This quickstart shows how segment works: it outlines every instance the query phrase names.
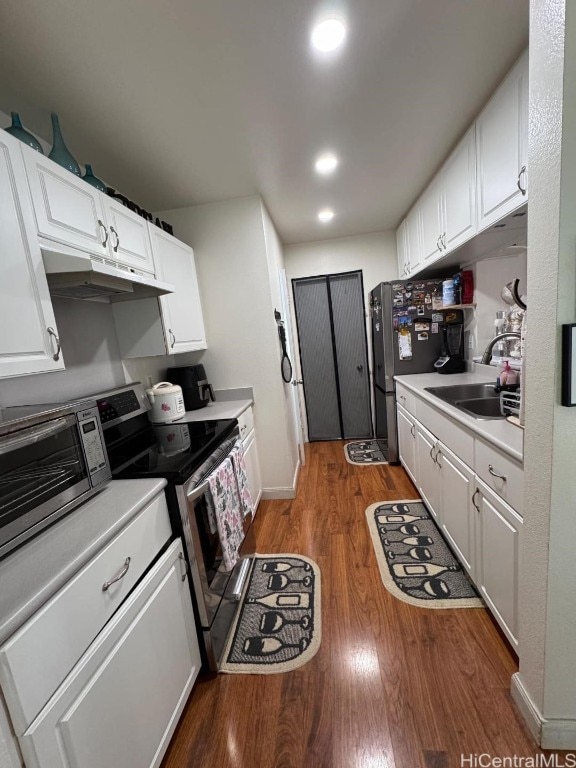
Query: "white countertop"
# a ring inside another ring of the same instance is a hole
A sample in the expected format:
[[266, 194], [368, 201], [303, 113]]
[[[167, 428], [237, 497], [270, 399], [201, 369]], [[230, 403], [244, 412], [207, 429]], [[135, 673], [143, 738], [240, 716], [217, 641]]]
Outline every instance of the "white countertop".
[[210, 402], [206, 407], [191, 411], [187, 411], [184, 417], [175, 423], [203, 421], [221, 419], [228, 419], [237, 418], [248, 408], [253, 404], [253, 400], [249, 399]]
[[122, 529], [142, 509], [166, 486], [166, 480], [162, 479], [114, 480], [94, 497], [16, 550], [0, 562], [0, 643], [4, 641], [54, 594]]
[[425, 391], [425, 387], [437, 387], [457, 384], [480, 383], [490, 382], [490, 377], [482, 373], [468, 373], [445, 375], [440, 375], [436, 373], [419, 374], [396, 376], [395, 380], [437, 409], [447, 415], [518, 461], [523, 462], [523, 440], [524, 430], [504, 419], [497, 419], [489, 420], [477, 419], [465, 413]]

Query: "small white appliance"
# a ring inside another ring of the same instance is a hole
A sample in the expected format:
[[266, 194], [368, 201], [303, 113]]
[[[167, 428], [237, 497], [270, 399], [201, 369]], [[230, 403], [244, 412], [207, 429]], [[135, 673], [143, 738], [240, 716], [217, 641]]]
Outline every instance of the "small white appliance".
[[148, 414], [151, 422], [155, 424], [169, 423], [177, 420], [181, 418], [185, 415], [185, 409], [182, 390], [180, 386], [171, 384], [170, 382], [160, 382], [145, 391], [148, 398], [151, 408]]

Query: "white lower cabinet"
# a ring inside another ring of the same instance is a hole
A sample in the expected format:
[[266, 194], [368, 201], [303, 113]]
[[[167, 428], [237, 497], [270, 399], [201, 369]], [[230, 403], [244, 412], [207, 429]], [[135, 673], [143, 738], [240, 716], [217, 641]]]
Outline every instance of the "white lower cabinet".
[[[402, 406], [397, 406], [400, 459], [414, 481], [420, 494], [453, 551], [474, 582], [480, 594], [513, 647], [518, 649], [518, 583], [520, 548], [523, 521], [521, 515], [480, 478], [484, 473], [491, 483], [499, 482], [511, 497], [521, 501], [522, 469], [520, 465], [477, 438], [475, 442], [475, 471], [462, 460]], [[491, 460], [500, 471], [495, 475], [483, 466], [492, 467]], [[461, 444], [461, 436], [453, 434], [454, 445]], [[413, 427], [415, 431], [415, 441], [411, 437]]]
[[514, 647], [518, 648], [518, 584], [520, 541], [523, 522], [520, 516], [481, 481], [476, 478], [474, 500], [478, 514], [477, 535], [477, 566], [476, 583], [482, 596], [490, 608], [502, 629]]
[[416, 484], [416, 477], [417, 473], [416, 464], [416, 429], [414, 420], [407, 411], [398, 405], [398, 417], [397, 421], [398, 427], [398, 437], [399, 453], [402, 464], [412, 480]]
[[445, 536], [462, 564], [473, 579], [475, 574], [475, 557], [474, 553], [475, 539], [475, 525], [474, 508], [472, 504], [472, 498], [474, 487], [474, 474], [469, 468], [444, 446], [440, 444], [436, 460], [439, 465], [442, 529]]
[[421, 425], [416, 423], [416, 446], [418, 471], [416, 484], [421, 495], [436, 522], [440, 525], [441, 497], [440, 468], [436, 459], [438, 444], [436, 438]]
[[159, 765], [200, 667], [200, 659], [187, 578], [185, 573], [181, 541], [177, 540], [171, 545], [96, 638], [25, 733], [19, 739], [27, 768], [100, 768], [104, 766], [122, 766], [126, 768], [151, 768]]
[[260, 468], [255, 434], [253, 430], [243, 442], [243, 450], [249, 489], [252, 497], [255, 513], [262, 494], [262, 484]]

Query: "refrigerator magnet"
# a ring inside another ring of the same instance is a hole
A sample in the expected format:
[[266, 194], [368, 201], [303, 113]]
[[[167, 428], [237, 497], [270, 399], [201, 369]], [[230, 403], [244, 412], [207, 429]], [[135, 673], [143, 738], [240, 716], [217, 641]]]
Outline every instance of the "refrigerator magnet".
[[414, 330], [417, 332], [429, 331], [430, 327], [430, 324], [426, 321], [427, 322], [421, 321], [416, 321], [414, 325]]
[[439, 326], [438, 322], [433, 322], [431, 325], [431, 333], [433, 334], [437, 334], [439, 330]]
[[429, 335], [427, 331], [425, 332], [421, 332], [417, 334], [418, 341], [427, 341], [429, 337]]
[[398, 338], [399, 356], [400, 360], [408, 360], [412, 359], [412, 351], [411, 336], [410, 332], [403, 328], [398, 334]]

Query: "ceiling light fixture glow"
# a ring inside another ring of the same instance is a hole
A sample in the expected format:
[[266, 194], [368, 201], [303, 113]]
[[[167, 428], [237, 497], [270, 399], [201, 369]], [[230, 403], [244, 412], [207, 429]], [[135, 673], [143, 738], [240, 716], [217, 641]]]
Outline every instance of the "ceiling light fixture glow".
[[334, 217], [334, 211], [330, 209], [322, 209], [318, 214], [319, 221], [323, 223], [327, 223], [331, 221]]
[[346, 28], [342, 21], [333, 18], [324, 20], [315, 26], [312, 32], [311, 39], [312, 44], [315, 49], [321, 52], [330, 52], [340, 47], [344, 42], [346, 35]]
[[339, 162], [337, 157], [333, 154], [327, 153], [317, 158], [315, 165], [315, 169], [317, 173], [324, 175], [328, 175], [335, 171], [337, 167]]

